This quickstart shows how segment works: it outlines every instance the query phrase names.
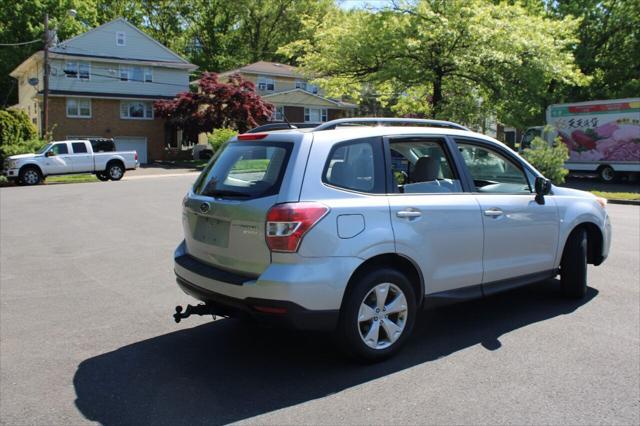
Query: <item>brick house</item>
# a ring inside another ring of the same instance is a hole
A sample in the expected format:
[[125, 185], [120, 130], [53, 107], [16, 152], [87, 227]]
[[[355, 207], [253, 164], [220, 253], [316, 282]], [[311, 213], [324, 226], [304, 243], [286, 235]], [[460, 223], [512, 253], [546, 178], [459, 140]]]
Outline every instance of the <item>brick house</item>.
[[272, 117], [272, 121], [282, 121], [287, 120], [293, 123], [319, 123], [342, 117], [352, 117], [357, 106], [353, 104], [326, 97], [321, 89], [311, 84], [308, 79], [298, 72], [295, 67], [289, 65], [271, 62], [260, 61], [255, 63], [221, 73], [220, 77], [224, 77], [237, 73], [245, 79], [253, 82], [264, 100], [274, 104], [276, 108]]
[[[166, 158], [168, 154], [167, 147], [178, 147], [178, 136], [175, 131], [167, 127], [163, 119], [155, 118], [152, 105], [155, 100], [172, 99], [177, 93], [189, 90], [189, 74], [198, 68], [123, 19], [119, 18], [61, 43], [50, 49], [49, 128], [56, 140], [83, 137], [104, 137], [113, 138], [119, 150], [137, 150], [142, 163]], [[38, 128], [42, 130], [43, 51], [38, 51], [21, 64], [9, 74], [18, 80], [19, 102], [16, 106], [26, 111]]]

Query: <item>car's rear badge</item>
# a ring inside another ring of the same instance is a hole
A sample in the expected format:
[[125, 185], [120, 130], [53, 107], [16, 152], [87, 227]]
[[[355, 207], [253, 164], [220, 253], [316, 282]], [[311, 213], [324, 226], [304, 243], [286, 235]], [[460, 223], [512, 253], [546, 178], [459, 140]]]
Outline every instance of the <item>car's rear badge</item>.
[[204, 214], [205, 213], [209, 212], [211, 207], [209, 203], [205, 202], [204, 202], [200, 204], [199, 208], [200, 212]]

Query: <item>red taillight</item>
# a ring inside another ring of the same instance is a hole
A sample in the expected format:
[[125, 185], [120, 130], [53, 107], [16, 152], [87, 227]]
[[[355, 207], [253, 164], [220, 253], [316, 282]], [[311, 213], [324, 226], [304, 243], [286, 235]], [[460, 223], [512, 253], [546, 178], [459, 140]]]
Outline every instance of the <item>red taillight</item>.
[[329, 208], [323, 204], [312, 202], [301, 202], [299, 203], [291, 203], [279, 204], [272, 207], [267, 214], [266, 228], [265, 232], [267, 245], [271, 251], [280, 252], [297, 252], [303, 237], [315, 224], [327, 214]]
[[134, 160], [137, 161], [138, 161], [138, 154], [136, 150], [134, 153]]
[[244, 134], [241, 134], [237, 136], [238, 140], [258, 140], [266, 138], [268, 135], [268, 133], [248, 133]]

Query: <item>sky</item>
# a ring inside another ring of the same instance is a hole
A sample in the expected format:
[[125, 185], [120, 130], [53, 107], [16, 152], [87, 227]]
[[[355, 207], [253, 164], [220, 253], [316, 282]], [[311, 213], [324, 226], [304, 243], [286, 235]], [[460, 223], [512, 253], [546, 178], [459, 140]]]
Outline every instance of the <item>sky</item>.
[[348, 10], [358, 8], [363, 8], [368, 6], [375, 8], [381, 8], [387, 6], [391, 4], [391, 0], [338, 0], [341, 8]]

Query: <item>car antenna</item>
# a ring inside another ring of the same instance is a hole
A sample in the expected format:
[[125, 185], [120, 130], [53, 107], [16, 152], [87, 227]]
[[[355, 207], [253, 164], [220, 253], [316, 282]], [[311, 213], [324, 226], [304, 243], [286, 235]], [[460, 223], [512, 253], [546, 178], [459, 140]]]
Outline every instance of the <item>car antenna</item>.
[[298, 127], [293, 126], [286, 117], [285, 113], [284, 112], [283, 110], [283, 119], [288, 125], [290, 129], [293, 129]]

